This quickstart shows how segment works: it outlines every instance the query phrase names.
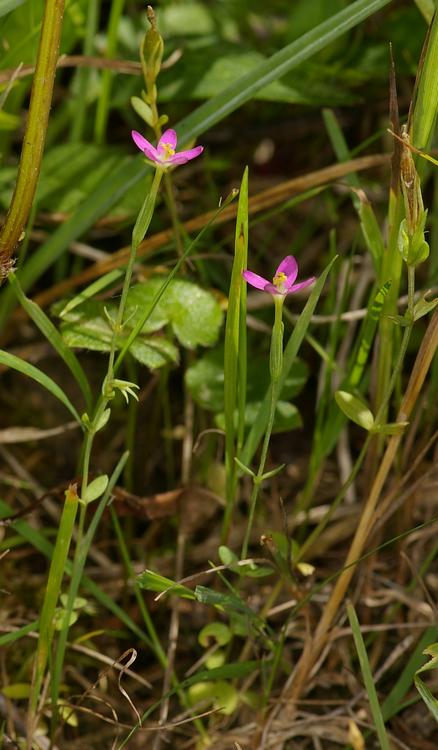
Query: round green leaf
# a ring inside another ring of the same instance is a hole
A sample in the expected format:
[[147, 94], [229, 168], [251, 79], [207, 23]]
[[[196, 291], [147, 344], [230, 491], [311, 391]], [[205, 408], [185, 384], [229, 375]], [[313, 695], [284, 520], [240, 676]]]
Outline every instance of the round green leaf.
[[372, 413], [365, 403], [354, 395], [345, 391], [340, 390], [335, 392], [335, 398], [338, 405], [342, 412], [351, 420], [367, 431], [373, 430], [374, 425], [374, 418]]

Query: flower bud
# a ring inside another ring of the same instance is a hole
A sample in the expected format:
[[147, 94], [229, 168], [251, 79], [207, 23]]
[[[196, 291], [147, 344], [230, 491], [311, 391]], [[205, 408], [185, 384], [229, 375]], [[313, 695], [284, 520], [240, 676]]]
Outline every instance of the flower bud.
[[398, 247], [404, 261], [411, 266], [415, 266], [427, 259], [429, 252], [429, 246], [425, 239], [425, 226], [428, 212], [424, 208], [419, 177], [411, 154], [409, 136], [405, 129], [402, 134], [403, 147], [400, 168], [401, 184], [404, 201], [406, 217], [401, 221], [398, 237]]
[[152, 6], [148, 6], [148, 17], [151, 27], [145, 35], [142, 41], [140, 49], [140, 54], [143, 65], [145, 76], [148, 82], [153, 84], [158, 76], [160, 71], [164, 48], [164, 42], [157, 28], [155, 16]]

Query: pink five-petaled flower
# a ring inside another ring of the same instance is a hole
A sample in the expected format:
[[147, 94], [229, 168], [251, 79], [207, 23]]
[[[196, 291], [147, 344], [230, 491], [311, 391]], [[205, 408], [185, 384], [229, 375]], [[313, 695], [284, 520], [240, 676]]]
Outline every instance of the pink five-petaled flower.
[[177, 135], [174, 129], [168, 129], [163, 134], [158, 143], [156, 148], [137, 131], [132, 131], [132, 137], [136, 145], [145, 155], [151, 161], [163, 168], [184, 164], [190, 160], [195, 158], [201, 154], [203, 150], [203, 146], [198, 146], [194, 148], [176, 153]]
[[296, 284], [295, 283], [298, 273], [298, 264], [294, 256], [290, 255], [284, 258], [279, 265], [271, 282], [252, 271], [246, 270], [242, 272], [244, 279], [251, 285], [256, 288], [267, 292], [273, 295], [284, 297], [289, 294], [294, 293], [308, 286], [314, 282], [315, 278], [314, 276]]

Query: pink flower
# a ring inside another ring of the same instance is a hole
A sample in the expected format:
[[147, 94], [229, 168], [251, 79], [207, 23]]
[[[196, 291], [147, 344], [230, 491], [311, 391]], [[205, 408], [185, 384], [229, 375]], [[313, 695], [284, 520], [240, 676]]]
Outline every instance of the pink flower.
[[251, 285], [256, 288], [277, 296], [285, 296], [289, 294], [294, 293], [308, 286], [314, 282], [315, 278], [314, 276], [296, 284], [294, 283], [298, 274], [298, 264], [294, 256], [290, 255], [284, 258], [279, 265], [271, 282], [249, 270], [242, 271], [243, 278]]
[[132, 137], [136, 145], [145, 155], [149, 160], [164, 168], [171, 166], [184, 164], [190, 160], [195, 158], [201, 154], [203, 150], [203, 146], [198, 146], [194, 148], [176, 153], [177, 135], [174, 129], [168, 129], [163, 134], [158, 143], [156, 148], [137, 131], [132, 131]]

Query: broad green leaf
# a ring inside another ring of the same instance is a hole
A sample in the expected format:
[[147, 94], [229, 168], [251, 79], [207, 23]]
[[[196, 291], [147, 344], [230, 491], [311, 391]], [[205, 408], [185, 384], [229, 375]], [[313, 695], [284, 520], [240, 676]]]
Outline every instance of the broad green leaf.
[[211, 700], [214, 707], [220, 713], [227, 715], [231, 715], [236, 710], [239, 700], [239, 694], [236, 688], [228, 682], [221, 681], [215, 682], [199, 682], [189, 688], [188, 694], [190, 702], [194, 705], [200, 701]]
[[86, 488], [85, 492], [83, 493], [82, 500], [86, 503], [92, 502], [102, 496], [106, 489], [108, 485], [109, 480], [107, 475], [101, 475], [90, 482]]
[[[30, 690], [31, 686], [30, 683], [13, 683], [5, 686], [1, 688], [1, 692], [4, 696], [13, 701], [27, 699], [30, 694]], [[1, 5], [0, 10], [1, 12]]]
[[335, 394], [336, 403], [345, 415], [351, 420], [367, 431], [373, 430], [374, 426], [374, 417], [371, 411], [364, 402], [352, 394], [346, 391], [338, 390]]
[[82, 425], [80, 417], [77, 411], [61, 388], [48, 376], [32, 364], [28, 363], [16, 356], [7, 352], [0, 350], [0, 364], [4, 365], [21, 373], [32, 379], [44, 388], [59, 400], [70, 412], [77, 421]]
[[[176, 279], [171, 282], [144, 327], [143, 331], [157, 330], [167, 323], [171, 325], [176, 336], [182, 345], [188, 348], [193, 348], [199, 345], [206, 346], [211, 346], [217, 339], [223, 316], [220, 306], [210, 292], [203, 289], [191, 281]], [[126, 317], [132, 329], [142, 316], [145, 308], [149, 307], [164, 281], [164, 277], [153, 277], [146, 282], [132, 287], [128, 295], [126, 309]]]
[[130, 348], [130, 353], [137, 361], [151, 369], [156, 369], [164, 366], [167, 364], [177, 364], [179, 360], [179, 354], [178, 350], [174, 344], [164, 337], [144, 338], [138, 337], [132, 344]]
[[[223, 352], [221, 347], [206, 353], [186, 370], [186, 383], [194, 399], [201, 407], [214, 412], [221, 412], [224, 408], [224, 375]], [[247, 374], [246, 397], [251, 413], [247, 415], [246, 424], [252, 423], [253, 411], [251, 404], [259, 405], [269, 385], [270, 380], [268, 363], [265, 355], [253, 358]], [[281, 400], [291, 399], [299, 393], [306, 383], [308, 375], [307, 364], [297, 359], [285, 379], [281, 393]]]

